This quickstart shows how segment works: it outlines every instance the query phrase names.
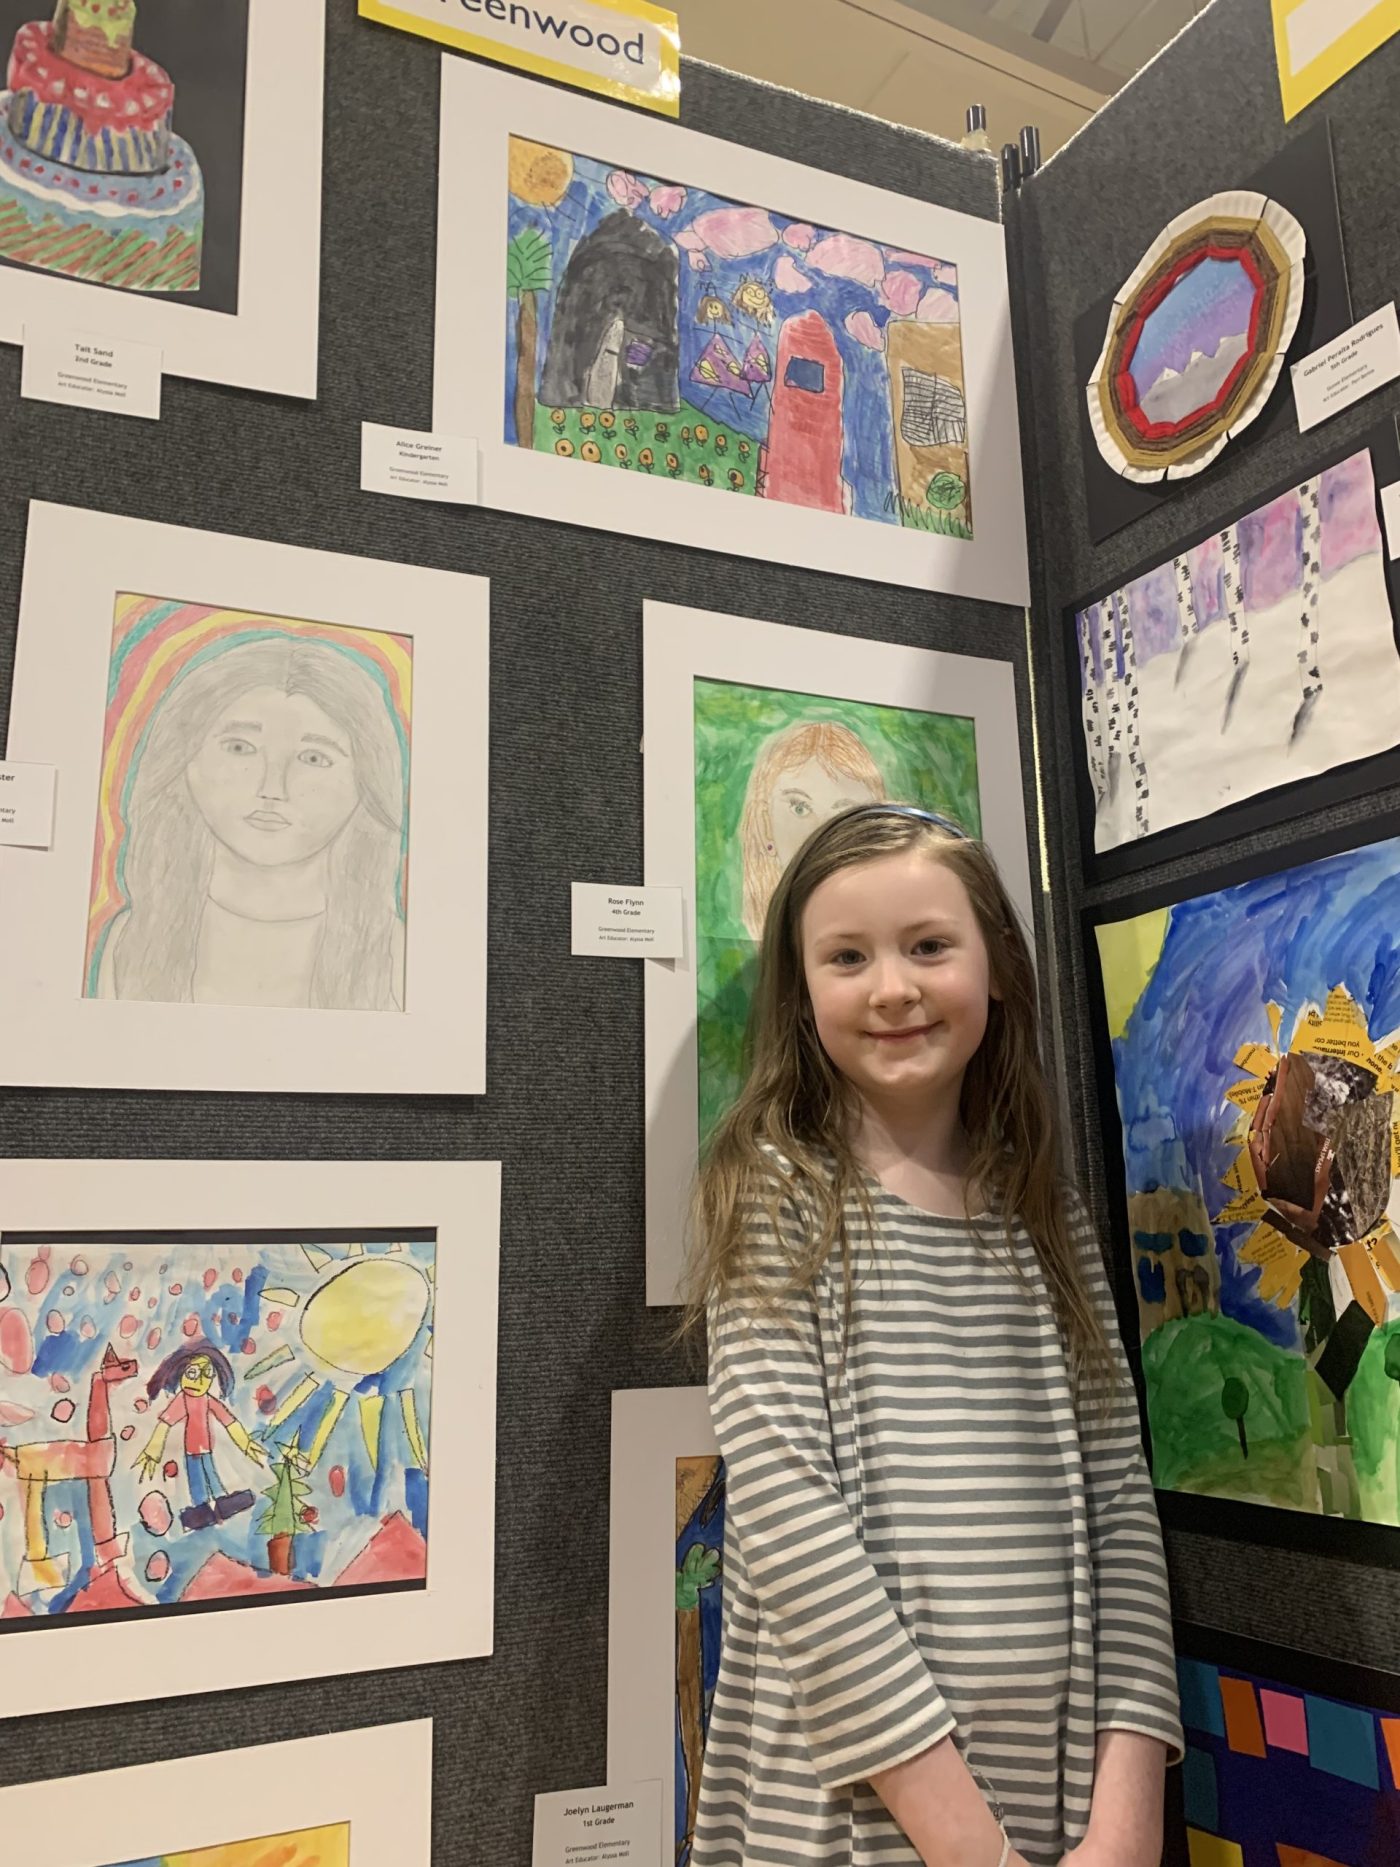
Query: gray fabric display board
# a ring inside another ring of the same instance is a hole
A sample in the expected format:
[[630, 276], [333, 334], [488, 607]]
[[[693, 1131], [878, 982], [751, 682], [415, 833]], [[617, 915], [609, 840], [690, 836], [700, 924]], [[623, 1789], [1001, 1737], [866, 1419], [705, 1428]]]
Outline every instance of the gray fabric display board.
[[[468, 1664], [322, 1680], [231, 1694], [203, 1678], [197, 1695], [163, 1700], [159, 1679], [137, 1682], [135, 1704], [0, 1725], [0, 1784], [428, 1714], [436, 1720], [434, 1860], [441, 1867], [529, 1861], [533, 1794], [605, 1781], [610, 1394], [616, 1388], [688, 1382], [697, 1375], [669, 1340], [675, 1314], [644, 1309], [641, 963], [570, 959], [569, 882], [642, 877], [641, 622], [644, 598], [714, 608], [809, 628], [1003, 659], [1015, 664], [1026, 742], [1003, 753], [1019, 760], [1035, 830], [1023, 613], [498, 514], [383, 498], [358, 491], [361, 420], [427, 429], [431, 416], [439, 53], [428, 43], [359, 22], [349, 5], [329, 6], [320, 397], [314, 406], [169, 379], [159, 425], [20, 401], [18, 350], [0, 350], [0, 707], [7, 707], [29, 498], [490, 577], [492, 604], [489, 1093], [478, 1099], [3, 1092], [0, 1096], [0, 1152], [8, 1156], [502, 1160], [496, 1654]], [[865, 118], [688, 63], [681, 114], [685, 125], [992, 220], [999, 213], [994, 162]], [[6, 1699], [0, 1643], [0, 1714], [21, 1709]], [[73, 1662], [54, 1631], [54, 1664]], [[1017, 485], [982, 496], [1021, 499]]]
[[[1199, 822], [1204, 854], [1152, 862], [1124, 881], [1086, 889], [1076, 816], [1075, 763], [1083, 757], [1078, 690], [1069, 682], [1062, 633], [1067, 608], [1188, 542], [1282, 486], [1295, 484], [1400, 410], [1400, 388], [1375, 395], [1306, 436], [1288, 422], [1253, 445], [1234, 444], [1211, 470], [1149, 514], [1095, 546], [1086, 518], [1074, 328], [1080, 313], [1117, 290], [1161, 228], [1181, 211], [1218, 191], [1239, 187], [1323, 116], [1330, 120], [1346, 254], [1356, 317], [1375, 311], [1395, 296], [1395, 257], [1400, 229], [1394, 184], [1382, 156], [1400, 80], [1400, 39], [1392, 41], [1289, 125], [1283, 123], [1268, 0], [1217, 0], [1025, 187], [1007, 213], [1020, 369], [1026, 475], [1039, 491], [1031, 511], [1038, 699], [1047, 820], [1065, 827], [1049, 840], [1065, 1062], [1081, 1168], [1101, 1226], [1109, 1219], [1101, 1138], [1080, 910], [1111, 905], [1149, 884], [1171, 884], [1248, 852], [1278, 850], [1394, 809], [1398, 791], [1388, 787], [1242, 837]], [[1167, 1538], [1176, 1613], [1182, 1618], [1352, 1661], [1394, 1666], [1400, 1650], [1400, 1577], [1392, 1569], [1171, 1529]], [[1117, 1263], [1120, 1303], [1135, 1308], [1129, 1264]]]

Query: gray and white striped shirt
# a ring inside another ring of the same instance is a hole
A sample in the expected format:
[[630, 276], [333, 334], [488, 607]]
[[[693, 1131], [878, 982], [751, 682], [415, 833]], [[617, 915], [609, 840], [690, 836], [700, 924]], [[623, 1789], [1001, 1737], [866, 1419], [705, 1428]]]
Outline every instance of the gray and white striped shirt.
[[[1010, 1837], [1033, 1867], [1055, 1867], [1088, 1824], [1097, 1731], [1116, 1727], [1160, 1737], [1178, 1757], [1181, 1747], [1166, 1572], [1128, 1372], [1107, 1415], [1085, 1394], [1076, 1417], [1063, 1347], [1031, 1241], [1018, 1227], [1013, 1244], [1025, 1283], [1009, 1269], [1000, 1225], [933, 1217], [870, 1181], [877, 1239], [856, 1245], [854, 1319], [844, 1366], [840, 1262], [832, 1262], [809, 1293], [783, 1294], [789, 1257], [758, 1205], [751, 1220], [750, 1267], [774, 1307], [737, 1295], [711, 1307], [709, 1388], [713, 1420], [727, 1465], [724, 1641], [702, 1776], [691, 1867], [760, 1867], [760, 1863], [868, 1867], [919, 1860], [866, 1780], [950, 1734], [1002, 1804]], [[1078, 1203], [1073, 1224], [1086, 1274], [1121, 1364], [1121, 1348], [1099, 1247]], [[862, 1234], [853, 1201], [850, 1236]]]

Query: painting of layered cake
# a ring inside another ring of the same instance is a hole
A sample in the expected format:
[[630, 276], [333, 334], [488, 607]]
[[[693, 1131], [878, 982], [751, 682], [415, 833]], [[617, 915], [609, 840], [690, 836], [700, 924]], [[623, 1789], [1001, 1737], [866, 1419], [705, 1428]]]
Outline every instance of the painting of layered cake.
[[23, 22], [13, 40], [6, 91], [0, 95], [0, 259], [133, 292], [189, 295], [201, 287], [206, 193], [199, 160], [188, 142], [173, 131], [175, 85], [169, 72], [139, 48], [136, 0], [58, 0], [52, 19]]

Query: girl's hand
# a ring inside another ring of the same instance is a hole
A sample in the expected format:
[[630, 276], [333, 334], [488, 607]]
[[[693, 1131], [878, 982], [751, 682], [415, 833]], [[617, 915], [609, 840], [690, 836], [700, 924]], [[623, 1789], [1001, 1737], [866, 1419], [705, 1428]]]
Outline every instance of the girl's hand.
[[159, 1462], [156, 1456], [148, 1451], [142, 1451], [134, 1462], [134, 1466], [143, 1480], [148, 1481], [154, 1481], [159, 1467]]
[[1089, 1834], [1078, 1846], [1069, 1850], [1062, 1858], [1061, 1867], [1158, 1867], [1160, 1852], [1149, 1859], [1147, 1855], [1135, 1853], [1130, 1856], [1108, 1852]]

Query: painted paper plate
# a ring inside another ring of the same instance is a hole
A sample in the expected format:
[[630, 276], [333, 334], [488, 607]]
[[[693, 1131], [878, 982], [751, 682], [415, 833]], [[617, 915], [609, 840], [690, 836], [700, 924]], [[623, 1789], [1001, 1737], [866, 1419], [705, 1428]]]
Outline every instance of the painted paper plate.
[[1087, 387], [1089, 414], [1099, 449], [1112, 469], [1138, 484], [1198, 474], [1262, 412], [1275, 386], [1302, 310], [1306, 236], [1292, 213], [1259, 193], [1220, 193], [1183, 212], [1161, 232], [1115, 298], [1102, 351]]

